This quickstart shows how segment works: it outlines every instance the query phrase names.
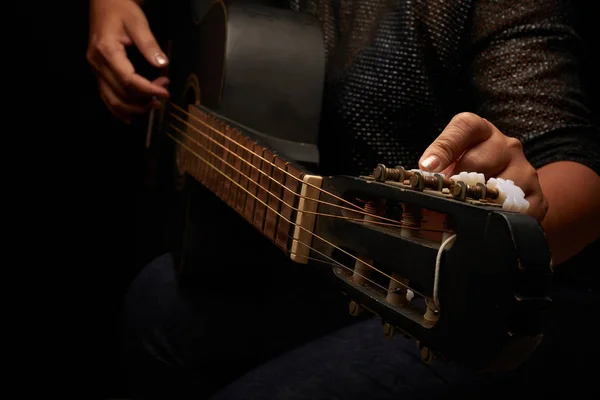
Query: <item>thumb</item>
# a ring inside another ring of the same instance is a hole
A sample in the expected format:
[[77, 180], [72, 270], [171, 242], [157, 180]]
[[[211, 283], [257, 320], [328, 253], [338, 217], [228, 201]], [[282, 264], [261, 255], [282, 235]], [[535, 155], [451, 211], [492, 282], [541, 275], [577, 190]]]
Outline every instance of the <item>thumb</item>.
[[420, 168], [432, 172], [438, 172], [449, 169], [462, 155], [466, 151], [478, 144], [488, 139], [494, 131], [491, 124], [484, 119], [472, 113], [460, 113], [455, 116], [431, 145], [424, 152], [419, 162]]
[[138, 17], [136, 22], [128, 24], [126, 26], [127, 31], [131, 39], [141, 53], [150, 64], [158, 68], [165, 68], [168, 64], [168, 59], [161, 49], [149, 27], [148, 23], [143, 15]]

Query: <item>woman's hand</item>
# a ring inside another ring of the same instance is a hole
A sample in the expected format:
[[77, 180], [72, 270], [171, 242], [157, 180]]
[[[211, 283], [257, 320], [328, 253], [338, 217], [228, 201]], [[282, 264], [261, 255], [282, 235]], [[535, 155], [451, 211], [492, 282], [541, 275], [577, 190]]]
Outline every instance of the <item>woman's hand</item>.
[[90, 34], [87, 59], [93, 68], [98, 79], [100, 94], [111, 113], [120, 119], [129, 122], [134, 114], [146, 113], [150, 108], [161, 106], [158, 97], [165, 98], [170, 95], [166, 88], [169, 82], [167, 78], [161, 77], [152, 82], [136, 73], [134, 67], [127, 57], [125, 46], [135, 45], [149, 62], [155, 67], [160, 68], [166, 67], [168, 61], [155, 39], [149, 27], [148, 22], [142, 10], [135, 0], [90, 0]]
[[455, 116], [440, 135], [424, 152], [419, 163], [421, 169], [432, 172], [441, 172], [448, 176], [456, 174], [462, 171], [483, 173], [487, 179], [495, 177], [514, 181], [515, 185], [519, 186], [525, 194], [525, 198], [530, 204], [527, 213], [540, 221], [544, 219], [548, 209], [548, 203], [542, 192], [536, 169], [528, 162], [523, 152], [522, 144], [518, 139], [506, 136], [501, 132], [490, 122], [472, 113], [462, 113]]

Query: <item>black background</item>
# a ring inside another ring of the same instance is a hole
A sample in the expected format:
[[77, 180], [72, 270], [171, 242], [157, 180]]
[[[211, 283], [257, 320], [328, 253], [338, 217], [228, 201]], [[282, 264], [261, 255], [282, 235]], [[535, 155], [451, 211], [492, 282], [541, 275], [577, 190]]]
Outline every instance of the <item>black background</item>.
[[[28, 306], [20, 314], [14, 329], [16, 336], [27, 335], [20, 359], [29, 371], [38, 371], [44, 365], [41, 375], [51, 376], [51, 372], [64, 371], [59, 377], [50, 379], [58, 394], [79, 392], [78, 398], [92, 399], [118, 395], [126, 392], [118, 362], [119, 352], [118, 326], [120, 306], [128, 284], [142, 266], [163, 249], [158, 232], [161, 216], [157, 215], [156, 198], [144, 179], [144, 124], [127, 126], [112, 118], [99, 99], [95, 78], [85, 59], [88, 36], [88, 15], [87, 0], [21, 4], [17, 19], [7, 13], [5, 24], [9, 29], [4, 66], [10, 71], [4, 74], [4, 85], [14, 92], [4, 100], [12, 107], [6, 115], [5, 155], [12, 165], [9, 170], [18, 183], [8, 188], [9, 198], [26, 211], [16, 224], [15, 237], [25, 237], [18, 265], [10, 264], [8, 269], [27, 274], [24, 287], [17, 298]], [[587, 1], [576, 1], [579, 32], [592, 54], [598, 50], [595, 13]], [[597, 117], [600, 88], [596, 64], [589, 56], [584, 59], [583, 74]], [[25, 375], [37, 380], [37, 374], [30, 372]], [[34, 327], [25, 329], [23, 320]], [[12, 145], [14, 136], [19, 144]], [[36, 299], [32, 292], [43, 296]]]

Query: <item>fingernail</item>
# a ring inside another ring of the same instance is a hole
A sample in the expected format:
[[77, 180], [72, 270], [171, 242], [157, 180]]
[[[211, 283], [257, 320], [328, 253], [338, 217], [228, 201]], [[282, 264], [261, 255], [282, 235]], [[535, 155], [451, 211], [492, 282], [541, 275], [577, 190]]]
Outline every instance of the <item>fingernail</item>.
[[167, 60], [165, 56], [164, 55], [160, 53], [156, 53], [154, 56], [154, 58], [159, 65], [162, 66], [166, 65], [167, 64]]
[[438, 157], [434, 155], [431, 155], [427, 157], [421, 162], [422, 166], [427, 170], [432, 171], [436, 171], [440, 164], [440, 161]]

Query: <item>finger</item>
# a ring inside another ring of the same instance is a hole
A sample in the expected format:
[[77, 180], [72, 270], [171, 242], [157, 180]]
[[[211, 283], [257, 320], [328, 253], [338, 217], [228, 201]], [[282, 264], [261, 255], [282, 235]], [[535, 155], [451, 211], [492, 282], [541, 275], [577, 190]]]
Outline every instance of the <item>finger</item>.
[[162, 102], [160, 100], [156, 99], [152, 99], [150, 103], [149, 104], [149, 108], [161, 108], [162, 106]]
[[445, 169], [454, 162], [466, 151], [491, 137], [498, 130], [490, 123], [486, 120], [472, 113], [461, 113], [454, 117], [439, 136], [424, 152], [419, 162], [420, 168], [432, 172], [439, 172]]
[[[164, 87], [155, 84], [136, 73], [134, 68], [127, 56], [124, 46], [120, 44], [117, 40], [112, 40], [112, 44], [101, 47], [101, 53], [105, 61], [105, 67], [111, 70], [117, 80], [122, 91], [132, 92], [138, 95], [169, 97], [169, 93]], [[101, 71], [105, 71], [103, 67]]]
[[149, 63], [158, 68], [165, 68], [168, 64], [168, 59], [161, 49], [150, 29], [148, 22], [140, 9], [139, 14], [137, 13], [126, 23], [125, 28], [136, 46], [142, 55], [146, 58]]
[[111, 102], [107, 97], [105, 93], [101, 92], [100, 91], [100, 96], [102, 100], [105, 104], [109, 112], [116, 118], [127, 124], [131, 124], [131, 115], [126, 115], [126, 114], [119, 111], [111, 106]]
[[144, 104], [127, 102], [120, 98], [106, 82], [100, 80], [99, 85], [99, 89], [104, 101], [111, 112], [120, 119], [126, 121], [130, 121], [134, 113], [135, 114], [142, 114], [146, 112], [150, 109], [152, 103], [148, 102]]
[[[117, 78], [113, 71], [104, 64], [99, 69], [98, 73], [99, 79], [109, 86], [116, 95], [117, 96], [122, 99], [128, 99], [134, 97], [131, 92], [126, 91], [122, 84]], [[146, 94], [146, 98], [150, 98], [152, 97]], [[138, 93], [138, 99], [140, 96]]]
[[[126, 91], [117, 79], [114, 73], [108, 67], [103, 67], [98, 74], [101, 78], [104, 81], [108, 84], [118, 97], [125, 101], [137, 103], [148, 103], [161, 96], [154, 96], [138, 92]], [[166, 89], [170, 82], [167, 77], [160, 77], [151, 82], [154, 84], [162, 87]]]
[[520, 141], [515, 144], [502, 135], [492, 135], [489, 139], [476, 145], [465, 152], [463, 154], [456, 163], [451, 170], [451, 174], [457, 174], [463, 171], [470, 172], [476, 172], [484, 174], [488, 178], [495, 177], [507, 168], [515, 154], [516, 150], [520, 147]]
[[544, 196], [539, 182], [537, 172], [533, 166], [523, 157], [522, 162], [514, 162], [497, 176], [499, 178], [510, 180], [524, 192], [525, 198], [529, 203], [529, 207], [526, 213], [541, 221], [544, 217], [547, 211], [548, 205], [547, 201]]
[[[149, 107], [153, 108], [161, 108], [163, 104], [163, 99], [157, 96], [153, 96], [150, 101]], [[168, 78], [163, 76], [154, 80], [153, 83], [160, 85], [166, 88], [170, 82]]]
[[161, 76], [152, 81], [152, 83], [163, 87], [166, 88], [167, 88], [170, 83], [170, 80], [165, 76]]

